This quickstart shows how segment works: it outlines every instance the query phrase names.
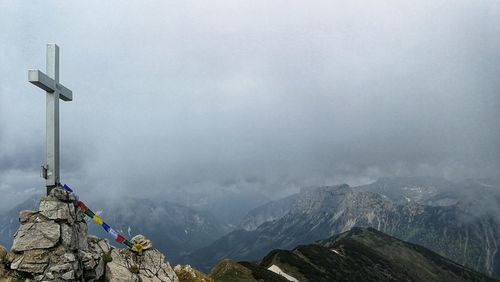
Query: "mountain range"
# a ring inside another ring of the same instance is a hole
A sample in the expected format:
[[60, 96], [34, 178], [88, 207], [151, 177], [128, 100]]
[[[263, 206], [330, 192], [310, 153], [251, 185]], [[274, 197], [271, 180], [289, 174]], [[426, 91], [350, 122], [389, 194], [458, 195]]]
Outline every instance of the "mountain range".
[[371, 227], [400, 239], [429, 248], [439, 254], [476, 270], [496, 276], [500, 275], [500, 222], [497, 210], [500, 206], [500, 189], [487, 184], [470, 181], [455, 183], [441, 179], [427, 178], [393, 178], [380, 180], [370, 185], [355, 187], [344, 185], [302, 189], [299, 193], [263, 206], [252, 211], [242, 221], [241, 228], [222, 237], [208, 246], [195, 251], [182, 259], [207, 272], [222, 259], [244, 260], [249, 261], [258, 260], [273, 249], [292, 249], [299, 244], [306, 244], [347, 231], [356, 226]]

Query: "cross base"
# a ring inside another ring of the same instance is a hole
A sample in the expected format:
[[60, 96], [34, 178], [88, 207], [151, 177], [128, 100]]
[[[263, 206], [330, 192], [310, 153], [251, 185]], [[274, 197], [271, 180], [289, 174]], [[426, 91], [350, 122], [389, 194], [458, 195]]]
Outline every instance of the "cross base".
[[57, 187], [61, 187], [61, 185], [59, 184], [57, 185], [46, 186], [47, 194], [48, 196], [52, 190]]

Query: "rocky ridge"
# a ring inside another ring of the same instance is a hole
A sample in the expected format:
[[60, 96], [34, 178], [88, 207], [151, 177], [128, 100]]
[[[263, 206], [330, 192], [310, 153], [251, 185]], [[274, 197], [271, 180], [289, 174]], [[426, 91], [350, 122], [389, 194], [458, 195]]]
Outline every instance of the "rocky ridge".
[[458, 264], [435, 253], [421, 246], [402, 241], [371, 228], [363, 228], [355, 227], [351, 230], [311, 244], [300, 245], [291, 250], [285, 250], [281, 249], [273, 250], [257, 262], [252, 262], [224, 260], [211, 270], [210, 276], [217, 281], [249, 281], [317, 282], [342, 281], [463, 281], [500, 281], [484, 274]]

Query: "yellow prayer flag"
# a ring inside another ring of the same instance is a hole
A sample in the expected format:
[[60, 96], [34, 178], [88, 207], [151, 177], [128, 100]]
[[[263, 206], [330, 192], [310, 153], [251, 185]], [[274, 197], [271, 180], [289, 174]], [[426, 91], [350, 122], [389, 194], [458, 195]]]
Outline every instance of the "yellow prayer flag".
[[91, 219], [93, 220], [95, 224], [100, 225], [104, 224], [103, 223], [103, 220], [97, 215], [93, 215], [95, 216]]

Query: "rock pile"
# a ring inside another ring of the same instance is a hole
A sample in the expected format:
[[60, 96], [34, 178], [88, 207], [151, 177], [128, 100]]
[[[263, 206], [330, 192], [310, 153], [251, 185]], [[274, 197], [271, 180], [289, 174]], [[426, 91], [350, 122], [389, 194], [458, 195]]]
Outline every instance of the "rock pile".
[[178, 282], [178, 278], [162, 254], [158, 251], [152, 248], [152, 243], [141, 235], [134, 237], [133, 242], [140, 244], [141, 252], [133, 252], [128, 249], [117, 249], [111, 246], [108, 241], [87, 235], [87, 225], [82, 212], [76, 207], [76, 200], [63, 189], [54, 188], [48, 197], [41, 197], [38, 211], [21, 211], [19, 216], [20, 226], [14, 236], [13, 244], [10, 253], [0, 245], [0, 281], [18, 281], [24, 279], [38, 281], [153, 281]]
[[80, 259], [80, 252], [88, 252], [87, 233], [87, 225], [84, 219], [84, 215], [75, 208], [74, 201], [64, 190], [56, 188], [51, 191], [50, 195], [41, 199], [38, 211], [21, 211], [19, 219], [21, 225], [15, 235], [11, 251], [7, 256], [7, 263], [10, 264], [10, 269], [24, 274], [23, 277], [31, 277], [38, 281], [79, 281], [83, 274], [83, 270]]

